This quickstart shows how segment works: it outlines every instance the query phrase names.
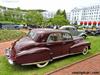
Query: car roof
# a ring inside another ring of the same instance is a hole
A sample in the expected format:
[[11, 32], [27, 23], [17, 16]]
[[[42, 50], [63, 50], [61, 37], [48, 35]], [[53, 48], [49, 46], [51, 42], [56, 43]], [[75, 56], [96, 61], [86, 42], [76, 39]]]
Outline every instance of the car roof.
[[58, 29], [69, 28], [76, 28], [73, 26], [63, 26]]
[[52, 29], [48, 28], [36, 28], [38, 29], [33, 29], [30, 31], [34, 31], [38, 33], [50, 33], [61, 32], [65, 32], [69, 33], [69, 31], [65, 30]]

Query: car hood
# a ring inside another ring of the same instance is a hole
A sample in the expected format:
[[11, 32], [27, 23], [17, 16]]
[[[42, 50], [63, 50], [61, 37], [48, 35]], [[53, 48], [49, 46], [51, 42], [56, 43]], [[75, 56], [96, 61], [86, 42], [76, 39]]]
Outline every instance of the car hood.
[[77, 36], [73, 36], [73, 40], [79, 40], [84, 38]]
[[73, 36], [73, 41], [74, 39], [75, 43], [78, 43], [84, 41], [82, 37], [77, 36]]
[[83, 33], [85, 33], [85, 30], [78, 30], [78, 32]]
[[13, 48], [16, 50], [18, 50], [18, 51], [27, 46], [34, 45], [37, 43], [31, 39], [31, 38], [27, 36], [22, 38], [21, 38], [14, 42]]

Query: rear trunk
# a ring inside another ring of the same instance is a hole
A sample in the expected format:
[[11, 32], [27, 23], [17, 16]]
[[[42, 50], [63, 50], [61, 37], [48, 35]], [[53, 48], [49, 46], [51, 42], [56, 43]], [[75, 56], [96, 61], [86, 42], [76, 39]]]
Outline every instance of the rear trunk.
[[36, 42], [32, 40], [32, 39], [28, 37], [23, 37], [25, 38], [22, 38], [14, 42], [11, 50], [11, 58], [14, 62], [16, 60], [17, 54], [18, 53], [24, 50], [28, 50], [30, 48], [35, 47], [33, 46], [37, 43]]

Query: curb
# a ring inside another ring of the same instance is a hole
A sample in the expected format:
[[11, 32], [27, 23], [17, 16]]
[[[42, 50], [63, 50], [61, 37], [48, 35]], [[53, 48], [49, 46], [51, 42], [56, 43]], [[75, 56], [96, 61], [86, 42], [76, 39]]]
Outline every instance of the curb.
[[87, 57], [87, 58], [77, 62], [73, 63], [70, 65], [65, 66], [61, 68], [59, 68], [55, 70], [45, 74], [46, 75], [51, 75], [51, 74], [61, 70], [72, 66], [79, 63], [89, 59], [94, 57], [100, 55], [100, 53], [93, 55], [89, 57]]

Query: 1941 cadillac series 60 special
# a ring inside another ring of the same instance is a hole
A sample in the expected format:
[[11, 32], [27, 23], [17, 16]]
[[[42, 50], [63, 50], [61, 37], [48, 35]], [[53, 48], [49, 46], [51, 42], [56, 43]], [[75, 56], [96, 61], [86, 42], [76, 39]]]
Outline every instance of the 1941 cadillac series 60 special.
[[90, 49], [90, 43], [85, 41], [84, 40], [82, 37], [72, 36], [69, 32], [65, 30], [61, 30], [47, 29], [32, 29], [27, 35], [17, 40], [12, 44], [12, 48], [9, 48], [5, 49], [5, 53], [8, 58], [9, 63], [12, 64], [28, 65], [35, 64], [38, 66], [36, 67], [45, 67], [48, 63], [49, 62], [55, 59], [63, 57], [70, 55], [81, 53], [85, 55], [86, 54], [88, 53], [88, 49]]

